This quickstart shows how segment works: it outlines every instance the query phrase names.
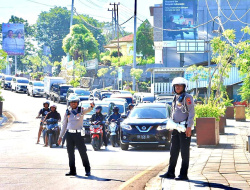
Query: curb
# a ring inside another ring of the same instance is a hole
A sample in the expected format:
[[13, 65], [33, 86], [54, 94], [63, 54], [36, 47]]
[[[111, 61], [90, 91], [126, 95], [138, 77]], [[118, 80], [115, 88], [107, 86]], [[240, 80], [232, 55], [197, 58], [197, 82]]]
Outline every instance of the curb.
[[2, 111], [4, 112], [3, 114], [3, 118], [0, 122], [0, 129], [3, 129], [8, 127], [13, 124], [15, 120], [16, 120], [14, 115], [7, 111]]

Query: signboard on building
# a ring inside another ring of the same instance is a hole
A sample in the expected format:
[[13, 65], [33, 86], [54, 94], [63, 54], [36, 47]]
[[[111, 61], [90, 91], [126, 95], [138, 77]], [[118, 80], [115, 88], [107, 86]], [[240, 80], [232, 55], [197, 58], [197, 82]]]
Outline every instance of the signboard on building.
[[3, 50], [7, 52], [8, 55], [24, 55], [25, 44], [24, 39], [24, 26], [23, 24], [7, 23], [3, 23], [2, 26], [2, 33], [3, 39], [2, 46]]
[[163, 39], [164, 47], [176, 47], [176, 41], [174, 44], [173, 41], [180, 40], [195, 40], [197, 37], [197, 29], [195, 28], [197, 17], [197, 0], [163, 0]]
[[205, 51], [205, 41], [203, 40], [177, 40], [177, 53], [204, 53]]

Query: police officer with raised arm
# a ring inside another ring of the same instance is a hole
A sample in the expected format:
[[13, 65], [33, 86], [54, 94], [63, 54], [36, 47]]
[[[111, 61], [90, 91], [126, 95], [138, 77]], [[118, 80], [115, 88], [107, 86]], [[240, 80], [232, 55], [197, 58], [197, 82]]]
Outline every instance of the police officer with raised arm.
[[[188, 84], [187, 80], [181, 77], [178, 77], [173, 80], [172, 85], [175, 95], [172, 106], [172, 116], [171, 118], [176, 125], [183, 125], [186, 132], [178, 131], [178, 128], [174, 129], [173, 128], [171, 140], [170, 157], [169, 165], [168, 170], [165, 174], [159, 176], [165, 178], [179, 180], [188, 180], [189, 155], [189, 151], [191, 139], [191, 132], [193, 127], [194, 121], [194, 114], [195, 116], [193, 97], [186, 92], [187, 90]], [[175, 179], [175, 168], [178, 160], [179, 152], [181, 152], [182, 162], [179, 176]]]
[[78, 108], [79, 100], [80, 102], [79, 97], [78, 97], [74, 95], [70, 95], [68, 99], [70, 106], [66, 111], [62, 124], [62, 129], [59, 138], [58, 143], [60, 146], [63, 137], [65, 133], [67, 133], [66, 137], [67, 145], [67, 149], [69, 160], [69, 165], [70, 169], [69, 173], [66, 174], [66, 176], [75, 176], [76, 174], [75, 159], [75, 147], [77, 147], [81, 157], [83, 165], [85, 168], [86, 176], [90, 176], [91, 175], [91, 171], [90, 165], [87, 154], [87, 150], [84, 141], [84, 130], [82, 130], [83, 124], [83, 119], [84, 115], [92, 110], [94, 106], [94, 103], [91, 103], [89, 108], [85, 110], [83, 108], [79, 107]]

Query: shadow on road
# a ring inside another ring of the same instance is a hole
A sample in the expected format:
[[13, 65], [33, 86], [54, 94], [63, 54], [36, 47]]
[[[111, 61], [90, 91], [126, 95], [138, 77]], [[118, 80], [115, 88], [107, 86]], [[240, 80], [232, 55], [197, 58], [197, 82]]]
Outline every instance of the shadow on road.
[[[96, 176], [92, 176], [86, 177], [84, 176], [76, 175], [75, 178], [84, 179], [88, 180], [103, 181], [113, 181], [124, 182], [126, 181], [114, 179], [102, 178]], [[73, 176], [72, 178], [74, 178]]]
[[194, 186], [199, 187], [208, 187], [213, 188], [222, 189], [229, 190], [227, 189], [236, 190], [240, 190], [242, 189], [227, 186], [219, 183], [212, 183], [196, 180], [189, 180], [189, 182], [197, 184], [197, 185]]

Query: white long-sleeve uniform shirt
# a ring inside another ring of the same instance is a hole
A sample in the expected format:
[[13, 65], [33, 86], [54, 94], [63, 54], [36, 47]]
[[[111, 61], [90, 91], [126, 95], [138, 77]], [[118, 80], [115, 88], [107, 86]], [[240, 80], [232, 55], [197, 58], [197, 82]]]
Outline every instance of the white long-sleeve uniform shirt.
[[78, 110], [78, 108], [73, 110], [78, 114], [77, 115], [73, 114], [71, 110], [70, 113], [70, 115], [67, 115], [67, 113], [65, 113], [64, 118], [62, 122], [62, 129], [59, 137], [61, 137], [62, 138], [68, 129], [75, 130], [81, 130], [83, 126], [83, 119], [85, 114], [89, 112], [94, 108], [90, 107], [88, 109], [84, 109], [84, 108], [81, 109], [81, 113], [77, 113]]

